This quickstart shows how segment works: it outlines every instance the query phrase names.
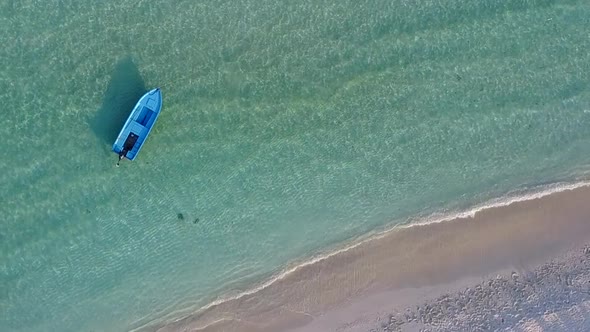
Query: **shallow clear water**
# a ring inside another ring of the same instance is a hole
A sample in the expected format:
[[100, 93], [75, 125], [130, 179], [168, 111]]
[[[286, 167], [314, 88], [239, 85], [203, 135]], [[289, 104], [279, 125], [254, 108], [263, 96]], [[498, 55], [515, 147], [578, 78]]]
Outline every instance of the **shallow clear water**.
[[[201, 306], [231, 289], [238, 290], [284, 267], [288, 262], [425, 211], [468, 205], [515, 189], [575, 177], [586, 172], [590, 149], [590, 5], [585, 1], [303, 1], [288, 4], [274, 1], [126, 1], [91, 2], [43, 1], [4, 1], [0, 3], [0, 97], [3, 102], [0, 131], [0, 326], [9, 331], [40, 331], [123, 330], [141, 325], [175, 309]], [[162, 87], [165, 106], [138, 159], [115, 168], [116, 155], [108, 150], [139, 95], [154, 87]]]

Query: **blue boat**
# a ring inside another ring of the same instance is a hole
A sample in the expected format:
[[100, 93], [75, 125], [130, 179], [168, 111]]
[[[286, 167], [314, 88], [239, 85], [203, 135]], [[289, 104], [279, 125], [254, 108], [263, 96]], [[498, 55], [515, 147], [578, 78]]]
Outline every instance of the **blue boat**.
[[121, 159], [126, 158], [130, 160], [135, 159], [151, 130], [161, 110], [162, 104], [162, 98], [160, 88], [155, 88], [143, 95], [136, 104], [113, 145], [112, 150], [119, 155], [118, 166]]

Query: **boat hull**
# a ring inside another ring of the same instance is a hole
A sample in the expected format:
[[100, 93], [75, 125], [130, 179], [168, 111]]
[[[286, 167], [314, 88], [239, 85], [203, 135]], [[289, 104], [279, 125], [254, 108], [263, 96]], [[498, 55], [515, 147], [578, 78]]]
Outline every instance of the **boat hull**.
[[118, 154], [120, 158], [124, 157], [130, 160], [134, 160], [137, 156], [153, 127], [161, 110], [162, 104], [162, 97], [160, 89], [156, 88], [149, 91], [141, 97], [135, 106], [120, 132], [112, 147], [112, 151]]

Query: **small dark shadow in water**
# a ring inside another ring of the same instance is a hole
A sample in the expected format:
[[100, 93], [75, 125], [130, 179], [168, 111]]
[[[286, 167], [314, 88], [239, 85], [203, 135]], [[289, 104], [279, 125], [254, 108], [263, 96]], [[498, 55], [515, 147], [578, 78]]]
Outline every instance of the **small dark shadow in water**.
[[93, 117], [89, 119], [89, 125], [96, 136], [109, 145], [113, 144], [117, 136], [136, 103], [139, 99], [146, 91], [145, 84], [141, 76], [137, 67], [129, 55], [119, 61], [114, 68], [111, 78], [104, 96], [102, 106]]

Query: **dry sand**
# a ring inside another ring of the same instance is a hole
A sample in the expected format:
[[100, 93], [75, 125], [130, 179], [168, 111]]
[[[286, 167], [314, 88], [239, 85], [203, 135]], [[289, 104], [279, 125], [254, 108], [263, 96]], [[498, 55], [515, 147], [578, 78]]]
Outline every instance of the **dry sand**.
[[482, 331], [495, 330], [548, 331], [590, 331], [590, 264], [587, 262], [585, 244], [590, 242], [590, 187], [580, 187], [535, 199], [513, 203], [507, 206], [484, 209], [473, 216], [419, 226], [398, 229], [327, 258], [301, 267], [255, 292], [213, 306], [185, 318], [142, 329], [148, 331], [390, 331]]

